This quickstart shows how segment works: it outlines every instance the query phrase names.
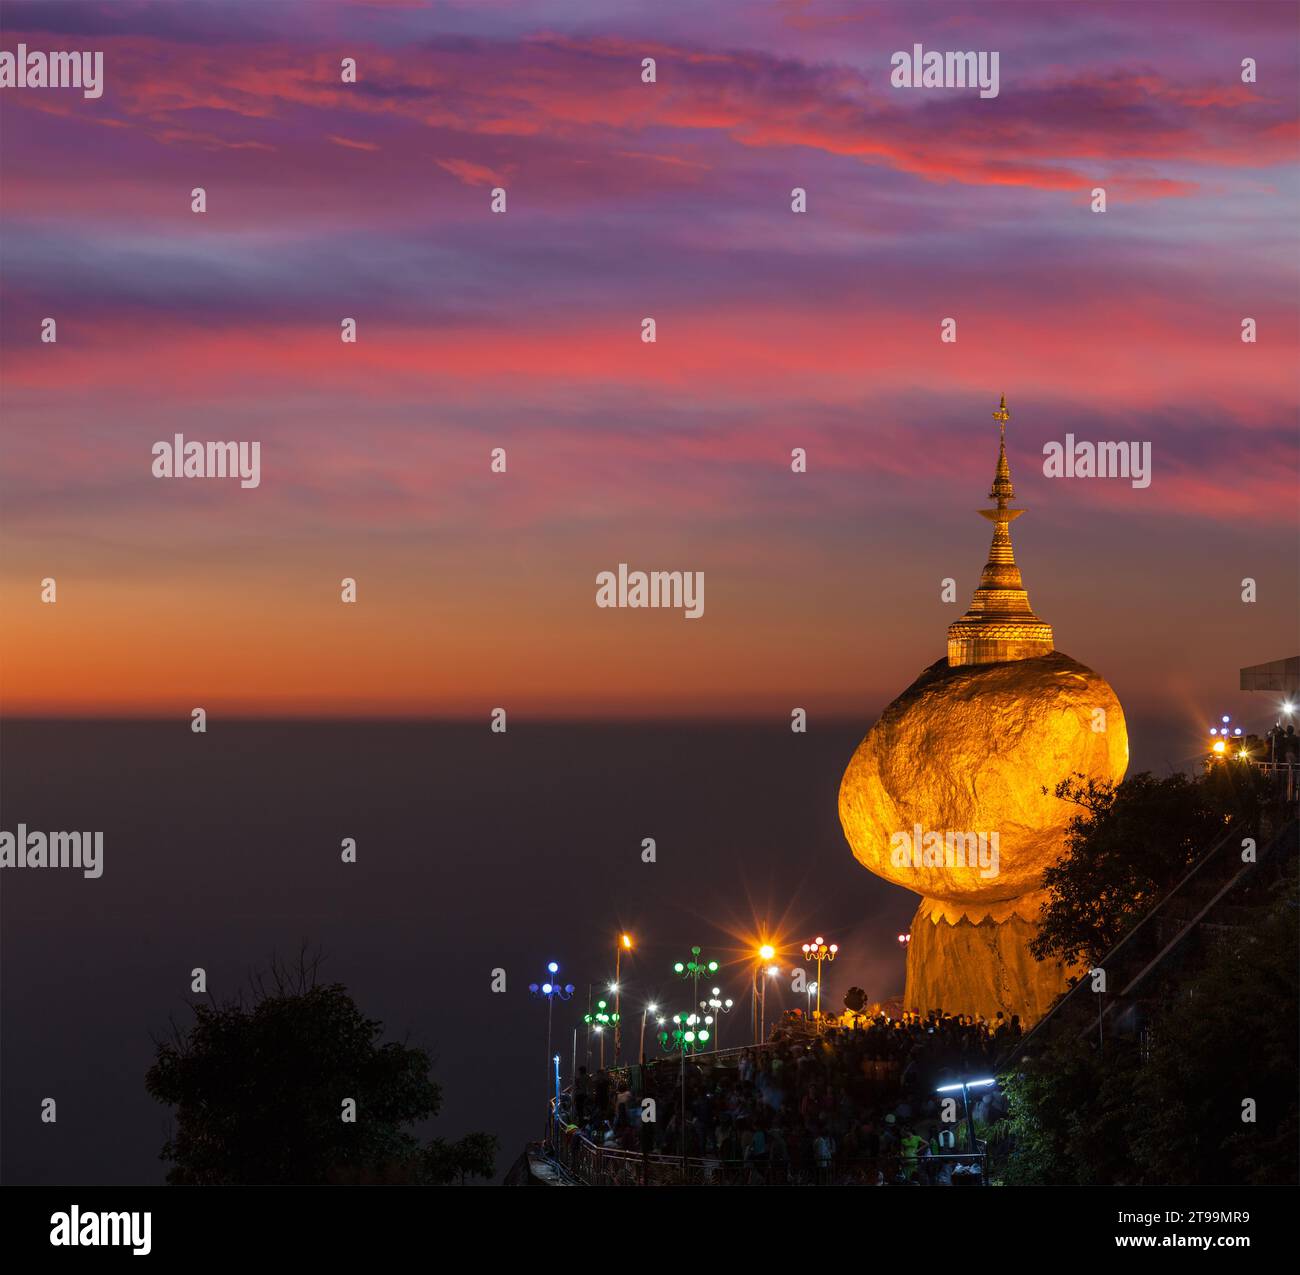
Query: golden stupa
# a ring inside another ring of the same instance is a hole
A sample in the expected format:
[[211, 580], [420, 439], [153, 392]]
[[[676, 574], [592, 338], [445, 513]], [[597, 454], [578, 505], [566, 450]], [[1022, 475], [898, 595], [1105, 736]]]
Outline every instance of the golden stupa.
[[858, 861], [877, 874], [923, 896], [910, 932], [905, 1006], [911, 1009], [1020, 1016], [1025, 1024], [1039, 1018], [1066, 984], [1066, 972], [1059, 964], [1035, 962], [1026, 949], [1037, 928], [1043, 870], [1060, 856], [1073, 807], [1053, 794], [1058, 781], [1072, 774], [1117, 782], [1128, 767], [1128, 742], [1122, 707], [1105, 679], [1054, 648], [1053, 629], [1033, 612], [1013, 552], [1008, 524], [1018, 516], [1005, 446], [1006, 397], [997, 410], [1001, 447], [990, 497], [996, 507], [979, 512], [995, 525], [990, 553], [968, 612], [948, 628], [948, 652], [887, 707], [853, 754], [839, 789], [841, 825]]

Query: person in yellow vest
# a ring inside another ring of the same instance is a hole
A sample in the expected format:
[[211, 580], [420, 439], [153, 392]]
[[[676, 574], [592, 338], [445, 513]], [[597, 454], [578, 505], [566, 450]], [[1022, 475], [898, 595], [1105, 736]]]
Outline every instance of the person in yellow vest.
[[903, 1157], [903, 1171], [906, 1177], [910, 1180], [919, 1169], [921, 1150], [927, 1145], [925, 1139], [915, 1133], [912, 1128], [906, 1127], [900, 1144]]

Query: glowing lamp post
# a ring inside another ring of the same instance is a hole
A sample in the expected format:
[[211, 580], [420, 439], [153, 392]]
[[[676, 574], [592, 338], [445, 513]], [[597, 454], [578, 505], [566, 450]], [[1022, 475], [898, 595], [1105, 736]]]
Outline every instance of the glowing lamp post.
[[[573, 984], [560, 984], [554, 980], [559, 971], [559, 964], [553, 961], [547, 964], [548, 980], [540, 984], [534, 983], [529, 985], [530, 995], [534, 998], [545, 998], [548, 1004], [547, 1023], [547, 1079], [548, 1101], [551, 1088], [553, 1004], [556, 998], [567, 1001], [572, 998], [575, 989]], [[555, 1095], [558, 1099], [558, 1068], [556, 1072]]]
[[673, 967], [674, 972], [683, 978], [691, 980], [693, 985], [693, 1001], [698, 1002], [698, 983], [702, 974], [716, 974], [719, 968], [718, 962], [714, 960], [705, 961], [698, 946], [692, 946], [690, 960], [676, 962]]
[[[1234, 742], [1239, 742], [1243, 730], [1239, 727], [1230, 727], [1231, 717], [1223, 714], [1220, 727], [1211, 727], [1209, 733], [1212, 738], [1211, 749], [1212, 757], [1226, 757], [1232, 755], [1231, 747]], [[1249, 754], [1242, 748], [1237, 755], [1244, 758]]]
[[838, 945], [833, 943], [827, 945], [823, 937], [819, 936], [811, 942], [803, 944], [801, 949], [806, 959], [815, 962], [817, 966], [817, 997], [816, 1016], [820, 1019], [820, 991], [822, 980], [822, 962], [830, 962], [834, 960], [838, 952]]
[[765, 980], [762, 993], [762, 1011], [760, 1011], [760, 996], [758, 984], [760, 973], [776, 955], [776, 949], [770, 944], [764, 943], [756, 949], [757, 962], [751, 975], [751, 1030], [754, 1034], [755, 1044], [761, 1044], [763, 1039], [763, 1030], [765, 1015]]
[[679, 1050], [681, 1059], [681, 1107], [678, 1117], [680, 1133], [680, 1153], [685, 1170], [686, 1158], [686, 1146], [685, 1139], [687, 1092], [686, 1057], [688, 1052], [693, 1052], [706, 1046], [711, 1036], [712, 1016], [680, 1013], [674, 1015], [672, 1021], [675, 1026], [671, 1032], [666, 1029], [659, 1034], [660, 1044], [667, 1050], [670, 1046]]
[[720, 1049], [720, 1015], [731, 1012], [734, 1001], [730, 998], [721, 998], [721, 988], [714, 987], [709, 997], [700, 1001], [701, 1010], [711, 1014], [716, 1028], [715, 1033], [714, 1045], [715, 1049]]
[[695, 1052], [704, 1048], [711, 1038], [714, 1020], [712, 1015], [702, 1015], [682, 1012], [674, 1015], [671, 1022], [676, 1026], [670, 1031], [666, 1029], [660, 1033], [660, 1043], [666, 1048], [681, 1049], [687, 1052]]
[[584, 1015], [584, 1022], [596, 1033], [600, 1036], [601, 1046], [601, 1070], [605, 1068], [605, 1049], [604, 1042], [606, 1032], [610, 1029], [616, 1029], [619, 1021], [619, 1016], [606, 999], [599, 999], [593, 1010]]
[[[986, 1088], [996, 1084], [995, 1078], [977, 1078], [938, 1087], [935, 1092], [940, 1094], [960, 1091], [963, 1096], [963, 1102], [967, 1125], [970, 1154], [978, 1155], [972, 1111], [969, 1098], [969, 1090], [973, 1088]], [[987, 1185], [987, 1175], [981, 1166], [980, 1185]]]
[[[759, 1034], [757, 1043], [762, 1044], [765, 1039], [766, 1015], [766, 989], [769, 981], [780, 974], [780, 969], [774, 964], [761, 970], [762, 975], [761, 986], [758, 993], [759, 1009]], [[756, 981], [760, 971], [756, 967], [755, 976]], [[768, 948], [764, 950], [772, 950]]]
[[614, 1008], [615, 1012], [614, 1033], [614, 1063], [615, 1067], [619, 1066], [621, 1054], [621, 1022], [619, 1017], [620, 1001], [621, 967], [621, 957], [624, 951], [631, 952], [633, 945], [631, 937], [626, 933], [621, 933], [616, 948], [616, 962], [615, 979], [612, 989], [615, 997]]
[[[653, 1003], [649, 1003], [643, 1009], [640, 1037], [639, 1056], [640, 1063], [644, 1066], [645, 1058], [645, 1034], [647, 1019], [647, 1015], [654, 1015], [657, 1011], [657, 1006]], [[660, 1019], [661, 1024], [664, 1020]]]
[[[1282, 719], [1278, 718], [1275, 731], [1270, 732], [1271, 740], [1269, 760], [1273, 763], [1288, 763], [1288, 758], [1284, 748], [1279, 756], [1279, 746], [1283, 741], [1285, 737], [1282, 727]], [[1279, 707], [1281, 712], [1288, 720], [1288, 726], [1297, 706], [1289, 699], [1284, 699]], [[1288, 765], [1288, 800], [1290, 800], [1292, 779]]]

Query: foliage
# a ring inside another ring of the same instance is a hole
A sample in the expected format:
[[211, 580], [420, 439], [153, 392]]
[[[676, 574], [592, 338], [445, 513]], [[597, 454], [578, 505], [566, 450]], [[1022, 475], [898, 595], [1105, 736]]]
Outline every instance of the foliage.
[[[186, 1033], [173, 1026], [171, 1039], [157, 1042], [156, 1057], [144, 1080], [151, 1096], [175, 1110], [176, 1125], [160, 1156], [172, 1165], [166, 1177], [171, 1184], [313, 1184], [329, 1182], [434, 1182], [492, 1175], [496, 1140], [479, 1133], [449, 1147], [440, 1140], [425, 1149], [405, 1126], [435, 1116], [441, 1104], [441, 1088], [429, 1077], [430, 1059], [425, 1051], [394, 1042], [381, 1043], [382, 1023], [364, 1017], [343, 985], [316, 983], [317, 961], [300, 960], [295, 968], [274, 964], [268, 975], [255, 979], [250, 995], [228, 1004], [193, 1004], [194, 1021]], [[345, 1099], [355, 1100], [357, 1118], [349, 1123], [343, 1117]]]
[[1232, 825], [1256, 829], [1266, 784], [1253, 767], [1217, 764], [1209, 774], [1191, 779], [1179, 773], [1162, 779], [1143, 772], [1115, 784], [1072, 774], [1057, 785], [1055, 795], [1081, 807], [1067, 829], [1065, 855], [1043, 873], [1043, 886], [1049, 897], [1030, 951], [1038, 960], [1055, 959], [1068, 966], [1096, 964]]
[[[1300, 997], [1296, 958], [1299, 932], [1294, 861], [1268, 910], [1238, 934], [1220, 940], [1196, 980], [1160, 1019], [1149, 1061], [1138, 1078], [1137, 1095], [1146, 1115], [1131, 1140], [1135, 1158], [1147, 1173], [1162, 1181], [1214, 1183], [1224, 1181], [1262, 1183], [1294, 1182], [1296, 1149], [1300, 1136], [1295, 1079]], [[1255, 1121], [1242, 1121], [1242, 1101], [1254, 1099]]]
[[[1015, 1144], [1002, 1174], [1008, 1184], [1283, 1184], [1296, 1182], [1300, 1115], [1295, 1087], [1300, 988], [1295, 955], [1299, 941], [1296, 863], [1292, 858], [1271, 896], [1243, 908], [1235, 929], [1214, 943], [1198, 971], [1166, 988], [1169, 998], [1151, 1012], [1145, 1053], [1138, 1039], [1111, 1037], [1101, 1052], [1095, 1039], [1058, 1035], [1018, 1074], [1003, 1078]], [[1256, 1101], [1255, 1122], [1242, 1121], [1242, 1101]]]
[[468, 1134], [457, 1142], [449, 1143], [440, 1138], [433, 1139], [425, 1150], [425, 1173], [429, 1181], [443, 1183], [458, 1181], [462, 1186], [472, 1177], [488, 1179], [494, 1175], [499, 1143], [495, 1136], [479, 1132]]

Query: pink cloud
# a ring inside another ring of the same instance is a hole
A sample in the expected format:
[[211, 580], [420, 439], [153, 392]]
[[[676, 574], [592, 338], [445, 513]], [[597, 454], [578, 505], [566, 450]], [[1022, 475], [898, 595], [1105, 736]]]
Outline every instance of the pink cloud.
[[454, 176], [465, 185], [474, 187], [481, 186], [496, 186], [502, 184], [502, 179], [489, 168], [466, 160], [454, 159], [437, 159], [436, 163]]
[[336, 135], [330, 134], [327, 140], [342, 147], [366, 151], [375, 151], [380, 149], [377, 143], [352, 139]]

